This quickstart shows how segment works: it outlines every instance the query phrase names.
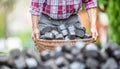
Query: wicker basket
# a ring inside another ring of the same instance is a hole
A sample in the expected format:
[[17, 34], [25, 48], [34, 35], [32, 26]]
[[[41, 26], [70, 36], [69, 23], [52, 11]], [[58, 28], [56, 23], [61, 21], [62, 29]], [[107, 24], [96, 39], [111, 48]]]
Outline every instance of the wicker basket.
[[76, 43], [74, 42], [81, 41], [85, 42], [85, 44], [87, 44], [95, 41], [91, 38], [88, 39], [83, 39], [69, 40], [50, 40], [40, 39], [36, 39], [35, 43], [38, 50], [39, 52], [49, 49], [47, 50], [52, 50], [57, 46], [63, 46], [65, 44], [63, 43], [68, 43], [68, 42], [72, 45]]

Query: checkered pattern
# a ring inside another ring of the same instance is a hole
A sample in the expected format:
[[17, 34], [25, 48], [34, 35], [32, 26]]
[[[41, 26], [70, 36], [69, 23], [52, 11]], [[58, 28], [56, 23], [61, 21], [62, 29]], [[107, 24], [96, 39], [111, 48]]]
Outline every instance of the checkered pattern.
[[82, 3], [86, 4], [85, 5], [85, 8], [88, 9], [94, 7], [98, 6], [97, 5], [97, 1], [95, 0], [32, 0], [31, 5], [30, 12], [32, 13], [30, 14], [39, 15], [42, 13], [44, 13], [51, 17], [51, 18], [56, 19], [63, 19], [68, 18], [71, 14], [72, 16], [73, 12], [77, 13], [81, 8]]

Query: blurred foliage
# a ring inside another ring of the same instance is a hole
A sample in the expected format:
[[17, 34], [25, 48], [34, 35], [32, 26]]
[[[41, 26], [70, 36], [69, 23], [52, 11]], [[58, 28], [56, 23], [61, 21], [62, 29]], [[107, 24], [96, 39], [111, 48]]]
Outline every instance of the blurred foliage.
[[13, 5], [15, 4], [16, 0], [0, 0], [0, 8], [2, 8], [6, 9], [10, 11], [13, 9]]
[[100, 6], [98, 6], [100, 10], [100, 11], [105, 12], [107, 12], [109, 17], [109, 35], [110, 39], [111, 39], [115, 42], [120, 45], [120, 39], [119, 41], [120, 37], [119, 34], [120, 36], [120, 17], [119, 19], [120, 15], [120, 10], [119, 12], [120, 8], [120, 3], [119, 5], [120, 1], [120, 0], [98, 0], [98, 5]]
[[97, 0], [98, 2], [98, 7], [100, 11], [105, 12], [106, 12], [108, 6], [109, 0]]
[[[0, 13], [0, 38], [5, 37], [5, 32], [9, 32], [7, 30], [5, 30], [6, 28], [5, 28], [5, 25], [8, 24], [6, 23], [7, 21], [6, 20], [7, 20], [7, 14], [9, 14], [9, 12], [11, 12], [12, 11], [17, 0], [0, 0], [0, 8], [2, 11], [0, 11], [0, 12], [2, 12], [2, 13]], [[30, 35], [30, 32], [26, 31], [25, 33], [18, 33], [18, 35], [14, 35], [20, 38], [22, 42], [22, 45], [24, 48], [30, 46], [30, 45], [32, 43], [30, 40], [31, 38], [30, 38], [31, 36], [29, 36]], [[3, 13], [3, 12], [5, 12]], [[28, 41], [29, 40], [29, 41]], [[30, 43], [31, 42], [31, 43]]]
[[17, 0], [0, 0], [0, 10], [3, 10], [1, 11], [0, 12], [1, 12], [0, 15], [0, 27], [1, 25], [0, 29], [1, 33], [0, 34], [0, 39], [2, 37], [6, 37], [6, 33], [4, 32], [8, 32], [6, 30], [6, 26], [7, 22], [6, 24], [7, 20], [7, 16], [8, 12], [10, 12], [13, 8], [16, 1]]
[[119, 41], [120, 37], [120, 6], [119, 2], [120, 4], [120, 0], [109, 0], [108, 10], [107, 8], [107, 10], [110, 22], [109, 25], [109, 30], [110, 38], [114, 41], [120, 45], [120, 39]]
[[5, 23], [4, 25], [5, 21], [5, 13], [4, 12], [0, 12], [0, 38], [4, 37], [5, 33], [4, 34], [5, 28], [4, 30], [5, 25], [4, 27]]
[[22, 32], [17, 34], [16, 36], [20, 38], [22, 42], [22, 45], [24, 49], [26, 48], [30, 48], [32, 44], [31, 35], [31, 30], [29, 31], [30, 30], [27, 31], [22, 33]]
[[[17, 1], [18, 0], [0, 0], [0, 38], [5, 37], [6, 37], [6, 33], [4, 33], [9, 31], [5, 29], [7, 28], [6, 27], [7, 23], [6, 24], [7, 20], [7, 17], [10, 11], [11, 12], [14, 8], [14, 6]], [[12, 36], [16, 36], [20, 38], [21, 39], [23, 48], [30, 48], [32, 44], [32, 41], [30, 37], [31, 37], [31, 30], [29, 31], [30, 30], [26, 30], [26, 32], [20, 32], [15, 35], [10, 35]], [[3, 13], [1, 13], [1, 12], [2, 9], [2, 12], [5, 12]], [[28, 0], [24, 0], [27, 1], [28, 3]], [[8, 32], [7, 34], [9, 34]]]

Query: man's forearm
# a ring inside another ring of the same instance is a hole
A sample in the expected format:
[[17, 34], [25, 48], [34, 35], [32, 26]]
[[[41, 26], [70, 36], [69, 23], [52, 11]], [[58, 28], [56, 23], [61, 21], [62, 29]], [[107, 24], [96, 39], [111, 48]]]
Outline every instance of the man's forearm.
[[37, 28], [38, 28], [38, 26], [39, 16], [37, 15], [33, 15], [32, 13], [32, 28], [33, 30]]
[[91, 25], [91, 27], [96, 27], [96, 20], [97, 14], [96, 16], [97, 12], [96, 8], [90, 8], [92, 9], [88, 9], [87, 12], [88, 13]]
[[89, 17], [91, 25], [91, 28], [92, 38], [96, 40], [98, 36], [98, 34], [96, 26], [96, 17], [97, 17], [96, 13], [97, 15], [96, 10], [97, 12], [96, 8], [92, 8], [87, 10]]

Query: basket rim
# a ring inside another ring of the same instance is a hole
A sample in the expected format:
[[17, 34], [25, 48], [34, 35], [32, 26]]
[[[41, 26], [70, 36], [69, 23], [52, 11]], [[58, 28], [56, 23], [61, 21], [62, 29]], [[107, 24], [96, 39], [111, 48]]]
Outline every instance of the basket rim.
[[91, 41], [95, 42], [96, 41], [92, 38], [86, 38], [84, 39], [80, 39], [68, 40], [53, 40], [41, 39], [36, 39], [35, 42], [41, 41], [46, 42], [59, 42], [63, 41], [63, 42], [76, 41]]
[[[88, 38], [86, 39], [81, 39], [67, 40], [53, 40], [41, 39], [37, 39], [35, 40], [35, 44], [38, 50], [40, 51], [47, 50], [47, 49], [50, 50], [55, 49], [53, 48], [60, 45], [61, 46], [65, 44], [66, 43], [74, 44], [75, 42], [79, 42], [80, 41], [85, 42], [86, 46], [88, 43], [92, 43], [96, 41], [92, 38]], [[49, 47], [49, 48], [48, 49], [48, 47]]]

